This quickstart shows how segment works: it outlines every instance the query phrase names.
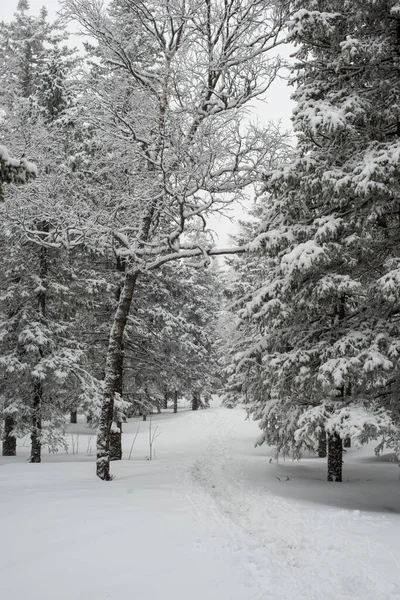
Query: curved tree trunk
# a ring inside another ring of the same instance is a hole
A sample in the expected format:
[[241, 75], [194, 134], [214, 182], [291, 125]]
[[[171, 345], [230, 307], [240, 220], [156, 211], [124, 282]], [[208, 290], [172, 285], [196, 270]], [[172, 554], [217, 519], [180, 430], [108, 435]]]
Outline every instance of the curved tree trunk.
[[13, 434], [15, 423], [14, 419], [12, 415], [6, 415], [4, 423], [4, 436], [2, 450], [2, 456], [16, 456], [16, 438]]
[[97, 435], [97, 452], [96, 473], [99, 478], [107, 481], [111, 480], [110, 467], [110, 435], [113, 419], [115, 394], [121, 367], [123, 364], [123, 338], [126, 325], [139, 272], [127, 266], [124, 282], [121, 291], [113, 324], [111, 329], [107, 354], [105, 370], [103, 403], [102, 404]]

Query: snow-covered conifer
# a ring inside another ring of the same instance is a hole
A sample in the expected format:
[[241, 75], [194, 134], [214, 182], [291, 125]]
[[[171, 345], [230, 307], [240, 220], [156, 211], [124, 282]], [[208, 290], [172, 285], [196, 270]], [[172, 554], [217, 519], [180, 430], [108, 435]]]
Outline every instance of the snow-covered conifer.
[[329, 3], [311, 0], [299, 2], [289, 24], [289, 39], [297, 45], [293, 96], [296, 102], [293, 117], [294, 128], [298, 135], [298, 145], [291, 163], [267, 176], [264, 222], [252, 247], [264, 251], [265, 261], [270, 261], [268, 272], [247, 301], [247, 317], [262, 323], [265, 331], [261, 344], [247, 347], [247, 357], [253, 357], [256, 349], [262, 349], [262, 372], [266, 390], [263, 398], [253, 398], [250, 409], [263, 430], [263, 440], [299, 454], [304, 446], [314, 446], [323, 428], [328, 432], [328, 479], [340, 481], [342, 476], [342, 439], [350, 437], [357, 444], [384, 433], [394, 443], [393, 433], [398, 425], [398, 402], [396, 389], [398, 380], [397, 353], [399, 334], [397, 312], [399, 256], [397, 238], [399, 229], [398, 188], [400, 137], [398, 112], [400, 93], [396, 58], [400, 42], [399, 13], [396, 2], [336, 1]]
[[[59, 47], [62, 39], [47, 22], [44, 11], [38, 18], [28, 16], [23, 2], [9, 28], [3, 26], [1, 32], [9, 40], [1, 54], [1, 67], [6, 85], [0, 99], [4, 115], [4, 136], [8, 136], [14, 150], [37, 156], [41, 169], [29, 191], [11, 191], [1, 208], [2, 216], [1, 244], [4, 250], [1, 259], [4, 276], [1, 286], [2, 341], [1, 352], [2, 392], [2, 408], [6, 417], [4, 452], [14, 444], [15, 435], [30, 431], [32, 442], [31, 462], [40, 462], [42, 442], [54, 448], [61, 442], [67, 409], [84, 397], [86, 403], [94, 402], [102, 387], [84, 368], [85, 346], [80, 340], [76, 324], [79, 281], [74, 272], [74, 261], [67, 247], [54, 242], [58, 231], [72, 229], [76, 218], [68, 190], [67, 150], [70, 136], [69, 122], [64, 129], [63, 119], [71, 97], [67, 79], [67, 63], [70, 52]], [[54, 88], [48, 87], [50, 70], [54, 79]]]

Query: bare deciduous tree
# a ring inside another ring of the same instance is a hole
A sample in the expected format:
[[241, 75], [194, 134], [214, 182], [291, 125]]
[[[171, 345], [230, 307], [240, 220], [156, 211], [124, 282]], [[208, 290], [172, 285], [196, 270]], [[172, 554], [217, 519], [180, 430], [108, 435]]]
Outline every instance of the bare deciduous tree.
[[252, 100], [265, 92], [276, 76], [281, 61], [269, 52], [283, 42], [282, 32], [288, 3], [271, 0], [237, 0], [228, 3], [218, 0], [155, 0], [149, 3], [138, 0], [115, 0], [107, 10], [96, 0], [64, 0], [65, 15], [79, 23], [86, 34], [97, 40], [97, 70], [90, 87], [90, 105], [86, 116], [101, 133], [117, 173], [129, 171], [131, 176], [129, 189], [123, 189], [119, 201], [113, 203], [113, 214], [103, 215], [105, 225], [112, 228], [116, 253], [125, 259], [124, 279], [110, 335], [105, 368], [104, 395], [97, 440], [97, 475], [104, 480], [110, 480], [109, 443], [118, 375], [123, 359], [123, 339], [137, 281], [142, 272], [155, 269], [167, 262], [184, 258], [207, 264], [211, 256], [227, 252], [214, 247], [212, 236], [207, 230], [207, 219], [212, 214], [221, 212], [234, 201], [247, 195], [249, 187], [260, 181], [262, 168], [280, 142], [279, 133], [272, 129], [262, 130], [249, 124], [246, 110]]

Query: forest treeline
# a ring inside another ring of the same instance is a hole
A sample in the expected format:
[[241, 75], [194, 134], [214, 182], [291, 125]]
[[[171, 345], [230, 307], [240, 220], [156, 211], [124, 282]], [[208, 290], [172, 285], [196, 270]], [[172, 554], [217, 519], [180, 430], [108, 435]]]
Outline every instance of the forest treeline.
[[[97, 476], [111, 480], [110, 460], [120, 458], [123, 421], [134, 414], [147, 415], [184, 395], [197, 408], [218, 390], [229, 408], [241, 402], [263, 430], [259, 440], [297, 458], [307, 449], [328, 457], [328, 481], [342, 481], [343, 446], [379, 438], [378, 452], [386, 445], [398, 451], [399, 319], [399, 206], [400, 118], [399, 114], [400, 6], [395, 0], [364, 1], [282, 0], [189, 0], [113, 0], [107, 7], [93, 0], [63, 0], [59, 21], [50, 24], [45, 10], [32, 17], [27, 0], [20, 0], [12, 23], [0, 23], [1, 186], [0, 389], [3, 418], [3, 455], [14, 455], [18, 436], [31, 434], [31, 462], [40, 462], [43, 445], [53, 450], [64, 444], [69, 414], [83, 413], [97, 430]], [[275, 125], [260, 125], [252, 115], [255, 98], [265, 98], [276, 77], [288, 75], [293, 88], [295, 142]], [[230, 248], [219, 248], [212, 228], [216, 215], [225, 214], [241, 200], [253, 206]], [[67, 23], [84, 33], [83, 48], [76, 52], [66, 32]], [[293, 61], [284, 66], [278, 47], [293, 44]]]

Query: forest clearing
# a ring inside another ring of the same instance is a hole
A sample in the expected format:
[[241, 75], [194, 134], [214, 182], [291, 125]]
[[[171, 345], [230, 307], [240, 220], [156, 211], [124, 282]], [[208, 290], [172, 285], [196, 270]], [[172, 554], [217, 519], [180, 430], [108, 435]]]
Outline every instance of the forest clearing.
[[[257, 426], [246, 419], [243, 409], [228, 410], [220, 407], [216, 398], [209, 409], [194, 412], [183, 406], [177, 415], [171, 409], [153, 417], [152, 424], [160, 434], [154, 445], [157, 459], [149, 461], [148, 423], [135, 418], [125, 425], [124, 459], [115, 464], [115, 479], [109, 487], [92, 477], [93, 455], [88, 454], [88, 439], [92, 434], [82, 422], [69, 428], [76, 439], [79, 430], [79, 446], [73, 454], [71, 437], [69, 453], [45, 454], [41, 466], [25, 463], [28, 447], [19, 449], [20, 457], [0, 458], [0, 527], [4, 541], [0, 553], [1, 596], [10, 600], [19, 600], [28, 596], [33, 600], [88, 598], [123, 600], [133, 593], [143, 600], [183, 600], [189, 596], [194, 600], [283, 600], [296, 599], [397, 600], [400, 596], [400, 526], [399, 469], [396, 463], [374, 457], [373, 444], [358, 451], [350, 450], [346, 459], [344, 484], [338, 487], [326, 482], [324, 461], [314, 456], [297, 463], [290, 460], [269, 463], [271, 452], [266, 447], [254, 448]], [[139, 425], [140, 429], [129, 460], [129, 453]]]

